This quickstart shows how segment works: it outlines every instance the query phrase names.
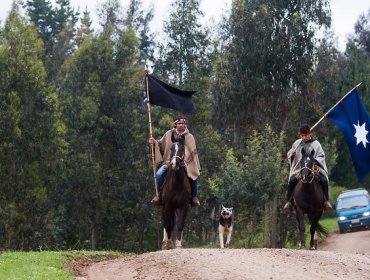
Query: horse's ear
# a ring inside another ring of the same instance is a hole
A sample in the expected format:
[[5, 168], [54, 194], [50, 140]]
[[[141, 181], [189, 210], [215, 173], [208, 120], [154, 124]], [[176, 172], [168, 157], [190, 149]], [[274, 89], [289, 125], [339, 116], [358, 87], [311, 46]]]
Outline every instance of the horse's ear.
[[174, 135], [172, 132], [171, 136], [171, 140], [173, 143], [177, 141], [176, 140]]
[[301, 153], [303, 157], [306, 155], [306, 150], [303, 148], [302, 147]]
[[314, 156], [315, 152], [314, 148], [311, 152], [311, 155]]

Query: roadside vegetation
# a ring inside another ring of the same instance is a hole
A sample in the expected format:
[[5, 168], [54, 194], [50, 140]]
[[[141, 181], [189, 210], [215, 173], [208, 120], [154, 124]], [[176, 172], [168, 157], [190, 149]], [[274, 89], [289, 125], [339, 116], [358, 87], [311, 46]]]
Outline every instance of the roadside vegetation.
[[0, 279], [13, 280], [28, 280], [33, 279], [42, 280], [46, 279], [61, 280], [73, 279], [81, 273], [81, 269], [94, 262], [102, 261], [122, 257], [128, 256], [128, 254], [106, 251], [61, 251], [21, 252], [9, 252], [0, 253]]

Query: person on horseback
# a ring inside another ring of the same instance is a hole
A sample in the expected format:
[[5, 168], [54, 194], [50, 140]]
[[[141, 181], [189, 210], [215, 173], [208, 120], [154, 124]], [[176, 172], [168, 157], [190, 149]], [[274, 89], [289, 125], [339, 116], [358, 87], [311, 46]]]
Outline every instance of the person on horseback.
[[328, 182], [328, 173], [326, 164], [325, 159], [325, 154], [319, 141], [312, 138], [312, 134], [311, 129], [306, 123], [299, 128], [300, 139], [298, 139], [293, 143], [292, 148], [288, 151], [287, 155], [290, 166], [290, 170], [288, 186], [287, 197], [287, 202], [284, 207], [284, 211], [289, 212], [292, 207], [292, 196], [294, 188], [298, 182], [298, 177], [300, 169], [299, 163], [302, 157], [301, 151], [303, 147], [307, 153], [310, 153], [313, 149], [315, 152], [314, 156], [316, 164], [319, 168], [319, 178], [321, 185], [323, 189], [324, 197], [324, 206], [325, 210], [331, 209], [333, 208], [329, 201]]
[[[172, 134], [178, 136], [185, 135], [185, 157], [184, 161], [186, 165], [186, 171], [190, 181], [192, 197], [191, 205], [194, 207], [199, 207], [200, 203], [197, 196], [198, 188], [198, 178], [201, 170], [196, 144], [194, 137], [187, 128], [186, 123], [186, 119], [180, 116], [174, 118], [174, 127], [166, 132], [160, 140], [156, 140], [151, 136], [148, 141], [149, 143], [155, 145], [155, 156], [156, 164], [161, 166], [156, 173], [156, 177], [158, 192], [160, 194], [161, 188], [164, 182], [165, 174], [166, 176], [170, 162], [170, 152], [172, 142], [171, 139]], [[156, 195], [152, 200], [153, 205], [158, 206], [162, 203], [159, 195]]]

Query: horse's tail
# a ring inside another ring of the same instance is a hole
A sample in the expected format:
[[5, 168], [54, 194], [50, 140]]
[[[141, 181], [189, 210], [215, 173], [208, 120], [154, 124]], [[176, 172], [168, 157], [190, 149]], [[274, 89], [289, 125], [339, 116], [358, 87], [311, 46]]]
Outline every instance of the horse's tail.
[[316, 227], [316, 230], [320, 236], [322, 236], [326, 237], [328, 234], [328, 230], [319, 223], [318, 223]]

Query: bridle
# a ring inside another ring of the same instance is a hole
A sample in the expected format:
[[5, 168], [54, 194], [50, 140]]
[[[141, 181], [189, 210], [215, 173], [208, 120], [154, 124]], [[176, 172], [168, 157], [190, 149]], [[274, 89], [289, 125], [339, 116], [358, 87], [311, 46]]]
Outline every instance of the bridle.
[[176, 144], [175, 148], [175, 152], [176, 151], [174, 156], [172, 157], [170, 161], [171, 163], [171, 164], [175, 165], [176, 163], [176, 159], [179, 159], [180, 163], [179, 166], [181, 167], [185, 166], [184, 162], [184, 158], [185, 154], [181, 155], [183, 156], [178, 156], [177, 153], [179, 149], [177, 145], [179, 144]]
[[[304, 183], [312, 183], [312, 182], [314, 179], [316, 174], [318, 174], [320, 169], [319, 170], [319, 166], [314, 163], [312, 167], [312, 168], [307, 167], [305, 166], [300, 168], [299, 175], [298, 174], [298, 179], [299, 179]], [[303, 169], [306, 169], [310, 171], [310, 175], [303, 179], [301, 173]]]

